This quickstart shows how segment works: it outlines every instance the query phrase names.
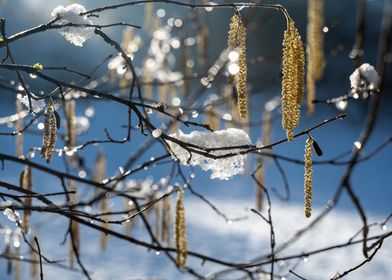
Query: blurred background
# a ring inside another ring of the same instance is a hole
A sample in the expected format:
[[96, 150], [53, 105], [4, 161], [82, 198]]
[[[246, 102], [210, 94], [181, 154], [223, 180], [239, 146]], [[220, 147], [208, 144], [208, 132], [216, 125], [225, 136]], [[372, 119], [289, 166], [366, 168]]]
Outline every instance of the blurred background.
[[[150, 102], [166, 102], [176, 114], [181, 108], [185, 119], [202, 122], [210, 119], [203, 106], [225, 95], [226, 76], [220, 75], [206, 87], [202, 80], [227, 46], [227, 36], [232, 10], [224, 9], [193, 10], [175, 5], [154, 3], [152, 12], [147, 14], [145, 4], [104, 11], [92, 19], [96, 25], [123, 22], [143, 26], [132, 30], [134, 52], [132, 58], [138, 74], [142, 76], [148, 58], [157, 59], [158, 51], [151, 43], [160, 29], [170, 44], [163, 67], [154, 69], [155, 81], [177, 80], [183, 74], [183, 42], [190, 54], [186, 62], [190, 75], [190, 94], [204, 88], [200, 98], [192, 104], [182, 93], [183, 83], [177, 83], [163, 96], [158, 87], [154, 87]], [[205, 203], [187, 191], [185, 195], [185, 203], [188, 238], [188, 249], [232, 262], [246, 262], [269, 252], [269, 226], [248, 210], [255, 206], [256, 189], [250, 174], [256, 163], [255, 155], [249, 155], [247, 171], [226, 181], [209, 178], [211, 174], [196, 167], [182, 167], [193, 189], [202, 194], [227, 216], [229, 221], [218, 215]], [[252, 144], [260, 143], [262, 136], [261, 123], [266, 104], [280, 96], [282, 43], [286, 23], [283, 15], [275, 10], [243, 8], [240, 12], [248, 29], [247, 45], [248, 67], [248, 80], [250, 91], [250, 122], [256, 123], [249, 130]], [[118, 89], [124, 74], [113, 59], [104, 61], [109, 55], [117, 56], [116, 51], [97, 36], [92, 36], [81, 48], [70, 44], [55, 30], [48, 30], [13, 42], [11, 46], [16, 63], [25, 65], [64, 66], [88, 74], [98, 65], [104, 62], [91, 77], [100, 82], [96, 89], [122, 95]], [[148, 250], [111, 237], [105, 251], [99, 249], [100, 233], [81, 226], [81, 258], [94, 279], [188, 279], [193, 278], [177, 270], [164, 254]], [[360, 1], [348, 0], [337, 2], [325, 1], [325, 20], [324, 35], [326, 63], [324, 77], [317, 84], [317, 98], [322, 100], [345, 95], [350, 89], [349, 77], [356, 67], [355, 62], [349, 56], [354, 44], [357, 8]], [[308, 116], [304, 107], [298, 132], [343, 112], [347, 113], [347, 117], [315, 130], [312, 134], [324, 151], [322, 158], [313, 157], [315, 161], [329, 159], [351, 151], [364, 125], [370, 99], [356, 99], [340, 107], [332, 104], [316, 104], [315, 114]], [[357, 166], [352, 176], [352, 184], [368, 216], [369, 223], [380, 222], [392, 212], [390, 179], [392, 150], [387, 146], [382, 152]], [[361, 221], [349, 198], [344, 194], [331, 214], [282, 253], [282, 257], [345, 242], [361, 228]], [[75, 112], [82, 132], [76, 140], [81, 144], [92, 139], [105, 139], [105, 127], [114, 139], [126, 137], [127, 107], [97, 99], [82, 98], [77, 100]], [[280, 161], [290, 185], [290, 199], [284, 202], [272, 190], [272, 215], [275, 225], [277, 246], [283, 243], [297, 231], [312, 222], [303, 215], [303, 165]], [[360, 244], [277, 264], [280, 279], [297, 279], [287, 269], [294, 267], [296, 272], [307, 279], [327, 279], [363, 261]], [[131, 143], [91, 145], [77, 152], [83, 162], [69, 172], [82, 177], [92, 178], [94, 164], [99, 153], [105, 154], [107, 163], [106, 176], [115, 176], [128, 160], [152, 136], [143, 136], [136, 127], [137, 119], [132, 119]], [[4, 0], [0, 6], [0, 17], [6, 19], [6, 31], [8, 35], [46, 23], [52, 19], [51, 11], [59, 5], [68, 6], [72, 1]], [[52, 260], [63, 260], [60, 264], [68, 265], [68, 246], [61, 244], [68, 225], [67, 220], [54, 214], [34, 212], [31, 218], [31, 235], [39, 234], [42, 253]], [[327, 207], [336, 190], [345, 169], [338, 165], [314, 165], [313, 178], [313, 193], [314, 217]], [[362, 62], [376, 65], [379, 33], [384, 5], [383, 0], [367, 0]], [[391, 86], [391, 71], [392, 53], [389, 53], [383, 95], [376, 129], [363, 153], [371, 152], [390, 136], [392, 131]], [[386, 239], [382, 248], [372, 261], [350, 275], [347, 279], [389, 279], [391, 275], [392, 243]], [[0, 263], [0, 279], [14, 279], [15, 275], [4, 256], [6, 236], [14, 236], [15, 224], [2, 215], [0, 219], [0, 249], [3, 257]], [[288, 10], [304, 41], [306, 37], [307, 11], [307, 0], [270, 2], [282, 4]], [[129, 181], [153, 186], [172, 171], [169, 163], [150, 167], [129, 177]], [[278, 169], [271, 160], [264, 160], [265, 185], [284, 196], [284, 181]], [[41, 193], [63, 191], [57, 178], [33, 170], [33, 189]], [[273, 153], [303, 160], [305, 136], [273, 148]], [[38, 125], [44, 121], [42, 116], [24, 133], [24, 151], [41, 146], [42, 132]], [[15, 91], [0, 87], [0, 118], [15, 114]], [[83, 279], [82, 273], [44, 264], [45, 279]], [[1, 180], [18, 185], [22, 165], [4, 161], [4, 167], [0, 172]], [[189, 257], [188, 264], [205, 275], [219, 271], [224, 267]], [[53, 84], [25, 75], [26, 81], [34, 93], [48, 93], [54, 89]], [[160, 144], [153, 141], [150, 148], [134, 162], [134, 167], [165, 152]], [[273, 142], [285, 138], [285, 132], [281, 127], [279, 109], [275, 109], [271, 136]], [[1, 136], [0, 153], [15, 155], [15, 136]], [[102, 29], [108, 36], [119, 43], [124, 42], [124, 25]], [[1, 82], [17, 89], [18, 83], [16, 73], [0, 69]], [[217, 126], [222, 129], [227, 126], [224, 116], [232, 111], [225, 104], [215, 111]], [[69, 82], [81, 80], [77, 75], [61, 71], [50, 71], [47, 75]], [[150, 242], [139, 220], [132, 229], [132, 236]], [[113, 1], [98, 1], [77, 1], [88, 10], [113, 3]], [[65, 171], [64, 157], [55, 153], [49, 167]], [[149, 114], [154, 125], [164, 130], [167, 120], [154, 111]], [[207, 30], [204, 62], [200, 54], [200, 25]], [[21, 279], [32, 279], [29, 263], [21, 262]], [[79, 198], [88, 197], [93, 191], [91, 187], [79, 184]], [[391, 224], [372, 228], [371, 235], [390, 230]], [[123, 206], [123, 200], [112, 198], [109, 206], [115, 210]], [[30, 250], [21, 242], [20, 254], [29, 258]], [[184, 133], [204, 128], [180, 125]], [[170, 184], [184, 186], [183, 179], [174, 176]], [[3, 124], [0, 131], [13, 131], [15, 127]], [[37, 154], [33, 161], [47, 165]], [[237, 279], [237, 275], [233, 274], [219, 279]], [[55, 146], [61, 149], [65, 143], [60, 139]], [[63, 198], [57, 197], [52, 200], [63, 204]], [[114, 225], [112, 229], [121, 231], [121, 225]], [[102, 76], [110, 80], [102, 82]], [[231, 124], [238, 128], [242, 124]]]

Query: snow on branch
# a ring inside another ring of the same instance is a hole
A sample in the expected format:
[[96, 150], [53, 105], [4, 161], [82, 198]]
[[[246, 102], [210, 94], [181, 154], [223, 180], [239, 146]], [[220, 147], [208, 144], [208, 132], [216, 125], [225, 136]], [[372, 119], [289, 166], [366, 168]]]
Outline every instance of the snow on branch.
[[[53, 10], [51, 16], [60, 18], [59, 19], [56, 24], [63, 25], [71, 24], [78, 25], [92, 25], [92, 21], [85, 15], [80, 17], [80, 14], [86, 12], [86, 10], [84, 6], [77, 4], [73, 4], [66, 7], [61, 6], [63, 5], [58, 6]], [[67, 26], [59, 31], [61, 35], [65, 37], [67, 41], [77, 46], [82, 47], [84, 42], [92, 36], [93, 32], [93, 27]]]
[[[195, 153], [190, 154], [187, 150], [175, 143], [168, 141], [168, 143], [173, 153], [172, 158], [178, 158], [183, 165], [190, 165], [194, 166], [198, 165], [205, 171], [210, 170], [212, 171], [211, 178], [213, 179], [217, 178], [223, 180], [227, 180], [233, 176], [244, 172], [244, 164], [247, 158], [247, 155], [238, 155], [225, 158], [217, 158], [219, 159], [208, 158], [202, 155]], [[180, 129], [177, 133], [169, 135], [172, 137], [187, 143], [194, 144], [206, 148], [229, 147], [234, 146], [249, 145], [251, 142], [247, 133], [241, 129], [233, 128], [229, 128], [229, 129], [211, 132], [212, 131], [194, 131], [189, 134], [185, 134]], [[219, 150], [211, 152], [211, 155], [224, 155], [239, 152], [239, 149], [227, 149], [225, 150]]]
[[372, 88], [378, 88], [380, 82], [380, 78], [377, 72], [373, 66], [367, 63], [364, 63], [353, 72], [350, 76], [350, 78], [351, 88], [357, 90], [361, 88], [361, 84], [369, 85]]

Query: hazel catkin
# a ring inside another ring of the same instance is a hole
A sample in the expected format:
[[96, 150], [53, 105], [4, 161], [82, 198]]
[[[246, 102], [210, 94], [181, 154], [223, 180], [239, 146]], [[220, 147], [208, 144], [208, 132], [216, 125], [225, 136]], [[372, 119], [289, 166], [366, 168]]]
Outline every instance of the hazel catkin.
[[312, 149], [313, 141], [310, 137], [306, 140], [305, 151], [305, 168], [304, 181], [305, 203], [304, 207], [305, 213], [305, 215], [308, 219], [311, 215], [312, 191]]
[[292, 141], [294, 137], [294, 129], [299, 125], [301, 103], [304, 89], [304, 52], [301, 38], [294, 24], [293, 20], [289, 19], [288, 29], [284, 32], [283, 49], [283, 60], [282, 64], [283, 68], [282, 87], [282, 125], [286, 132], [288, 141]]

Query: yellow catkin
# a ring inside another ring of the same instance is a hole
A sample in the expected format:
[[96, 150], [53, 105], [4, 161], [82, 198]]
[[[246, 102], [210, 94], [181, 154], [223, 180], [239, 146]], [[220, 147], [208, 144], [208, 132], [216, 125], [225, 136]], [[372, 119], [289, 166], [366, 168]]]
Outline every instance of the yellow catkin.
[[239, 72], [234, 76], [229, 76], [229, 83], [233, 85], [236, 84], [238, 103], [238, 109], [241, 117], [246, 118], [248, 111], [247, 112], [248, 107], [247, 78], [246, 38], [246, 29], [243, 24], [238, 14], [234, 14], [232, 17], [228, 34], [228, 51], [238, 50], [239, 54], [238, 64], [239, 68]]
[[68, 100], [65, 104], [65, 113], [67, 121], [67, 126], [66, 128], [67, 132], [67, 136], [66, 141], [68, 149], [72, 149], [76, 146], [76, 142], [75, 123], [75, 101], [73, 100]]
[[146, 62], [144, 62], [142, 71], [143, 77], [143, 93], [144, 97], [148, 100], [151, 100], [152, 98], [153, 92], [153, 88], [152, 84], [153, 80], [152, 72], [148, 67]]
[[102, 183], [102, 182], [105, 178], [106, 174], [106, 158], [104, 154], [105, 153], [100, 152], [97, 156], [95, 162], [94, 171], [94, 175], [93, 177], [95, 182]]
[[263, 117], [262, 122], [263, 120], [262, 127], [262, 142], [263, 146], [267, 146], [271, 144], [272, 142], [272, 115], [269, 111], [265, 111], [263, 115]]
[[45, 158], [48, 163], [50, 162], [55, 145], [55, 144], [57, 137], [57, 132], [56, 119], [54, 113], [54, 106], [52, 102], [49, 102], [49, 103], [45, 111], [44, 133], [43, 138], [41, 152], [41, 157]]
[[[65, 108], [66, 124], [66, 135], [65, 140], [68, 150], [71, 150], [77, 146], [76, 136], [75, 117], [75, 100], [67, 100], [65, 104]], [[67, 157], [68, 160], [71, 165], [75, 167], [79, 164], [77, 158], [76, 153], [71, 154], [73, 155]]]
[[[126, 221], [123, 223], [125, 231], [128, 235], [130, 234], [135, 224], [135, 221], [136, 217], [132, 218], [134, 219], [130, 219]], [[125, 210], [132, 211], [130, 210], [135, 210], [135, 207], [131, 206], [134, 204], [131, 205], [129, 199], [125, 199], [124, 202], [124, 206]], [[133, 212], [131, 212], [127, 214], [130, 215], [132, 215]]]
[[247, 78], [247, 72], [246, 49], [246, 30], [241, 21], [239, 28], [239, 33], [238, 31], [240, 53], [238, 61], [239, 70], [237, 83], [238, 105], [240, 115], [242, 118], [246, 118], [248, 113]]
[[256, 181], [257, 179], [258, 184], [256, 184], [256, 209], [259, 211], [261, 211], [263, 207], [264, 194], [264, 190], [261, 188], [259, 184], [261, 184], [263, 187], [265, 183], [264, 170], [264, 168], [262, 164], [262, 162], [260, 158], [257, 158], [257, 165], [260, 165], [260, 167], [257, 171], [255, 175]]
[[155, 203], [153, 207], [154, 221], [154, 234], [157, 240], [160, 241], [161, 241], [161, 214], [162, 206], [161, 201], [159, 201]]
[[153, 14], [154, 12], [154, 6], [153, 2], [147, 2], [145, 5], [144, 24], [144, 30], [147, 32], [152, 32], [154, 29], [154, 20], [155, 18]]
[[23, 119], [21, 113], [22, 115], [23, 110], [23, 106], [22, 102], [18, 99], [16, 99], [16, 111], [18, 115], [18, 117], [16, 123], [16, 128], [17, 132], [16, 139], [16, 153], [18, 157], [21, 157], [23, 154], [23, 136], [22, 132], [23, 128]]
[[[75, 250], [74, 250], [72, 242], [72, 238], [70, 238], [69, 255], [70, 264], [72, 267], [74, 263], [75, 251], [78, 253], [80, 250], [80, 236], [79, 223], [71, 220], [70, 223], [70, 229], [71, 235], [75, 244]], [[69, 204], [71, 209], [72, 209], [74, 205], [78, 203], [77, 188], [76, 181], [70, 179], [69, 184], [69, 191], [75, 192], [69, 195]]]
[[[75, 259], [75, 254], [79, 254], [80, 250], [80, 236], [79, 223], [75, 222], [76, 221], [71, 221], [70, 228], [71, 234], [73, 238], [74, 239], [70, 238], [69, 258], [70, 262], [70, 266], [73, 267]], [[71, 243], [74, 242], [74, 245]], [[74, 247], [73, 247], [75, 244], [75, 250]]]
[[308, 114], [312, 114], [314, 111], [314, 105], [313, 101], [316, 96], [316, 81], [320, 80], [323, 74], [325, 62], [324, 61], [324, 57], [323, 34], [322, 30], [324, 22], [323, 5], [323, 0], [308, 0], [308, 14], [307, 37], [307, 73], [306, 77], [307, 81], [307, 104]]
[[187, 240], [185, 220], [185, 213], [183, 201], [184, 191], [181, 187], [178, 191], [178, 193], [175, 211], [175, 220], [174, 231], [175, 235], [176, 257], [176, 261], [178, 266], [182, 268], [186, 267], [187, 249]]
[[171, 200], [169, 196], [168, 196], [163, 199], [162, 213], [161, 216], [161, 240], [166, 243], [167, 246], [170, 246], [170, 235], [171, 215]]
[[220, 128], [220, 120], [218, 116], [218, 113], [215, 107], [216, 106], [212, 104], [207, 106], [205, 114], [206, 121], [209, 125], [212, 130], [219, 130]]
[[[100, 238], [100, 247], [101, 251], [104, 251], [106, 249], [108, 240], [109, 240], [109, 235], [102, 232]], [[102, 213], [106, 213], [110, 211], [109, 202], [109, 200], [105, 197], [102, 199], [101, 208]], [[101, 217], [106, 221], [106, 222], [102, 224], [102, 227], [107, 230], [110, 229], [111, 225], [111, 224], [107, 222], [109, 220], [110, 216], [111, 215], [105, 215]]]
[[201, 23], [199, 29], [198, 39], [197, 41], [198, 59], [199, 63], [201, 66], [205, 66], [206, 64], [206, 58], [207, 54], [206, 54], [208, 38], [209, 33], [208, 28], [205, 24]]
[[294, 129], [299, 125], [300, 111], [301, 104], [304, 88], [304, 52], [301, 38], [293, 22], [290, 18], [288, 28], [284, 33], [283, 48], [283, 58], [282, 97], [282, 125], [286, 132], [288, 141], [292, 141], [294, 136]]
[[[30, 250], [32, 261], [30, 269], [30, 275], [32, 276], [31, 279], [35, 279], [38, 277], [39, 271], [39, 259], [38, 248], [33, 239], [31, 242], [31, 246]], [[36, 236], [39, 240], [39, 233], [37, 233], [33, 236]]]
[[305, 203], [304, 207], [305, 213], [305, 215], [308, 219], [311, 215], [312, 191], [312, 149], [313, 141], [310, 137], [306, 140], [305, 151], [305, 170], [304, 181]]
[[14, 272], [15, 280], [20, 280], [21, 278], [21, 268], [20, 251], [20, 247], [15, 247], [15, 253], [14, 251], [15, 256], [17, 259], [15, 261]]
[[[32, 198], [31, 196], [27, 196], [24, 200], [24, 204], [26, 208], [24, 211], [23, 220], [23, 230], [25, 234], [27, 234], [29, 230], [29, 218], [31, 214], [31, 210], [29, 209], [32, 205]], [[27, 191], [31, 191], [32, 189], [32, 178], [31, 167], [27, 165], [21, 175], [21, 187]]]
[[[171, 85], [166, 82], [165, 83], [165, 84], [159, 86], [158, 89], [158, 98], [157, 98], [160, 103], [167, 104], [168, 95], [170, 91], [171, 87]], [[158, 114], [161, 116], [162, 116], [162, 114]]]

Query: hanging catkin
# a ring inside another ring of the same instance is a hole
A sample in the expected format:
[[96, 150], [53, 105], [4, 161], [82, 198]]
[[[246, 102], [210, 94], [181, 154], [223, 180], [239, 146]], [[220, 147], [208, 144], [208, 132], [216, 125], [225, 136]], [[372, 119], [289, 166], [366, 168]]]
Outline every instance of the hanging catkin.
[[170, 246], [170, 235], [171, 215], [171, 200], [169, 196], [168, 196], [163, 199], [162, 213], [161, 216], [161, 240], [166, 243], [167, 246]]
[[18, 99], [16, 99], [16, 111], [18, 115], [16, 123], [16, 128], [17, 132], [16, 139], [16, 153], [17, 157], [21, 157], [23, 154], [23, 136], [22, 132], [23, 128], [23, 117], [22, 119], [23, 106], [22, 102]]
[[314, 105], [313, 101], [316, 96], [316, 81], [320, 80], [323, 74], [324, 66], [323, 35], [322, 29], [324, 23], [323, 4], [323, 0], [308, 0], [308, 14], [307, 37], [307, 73], [306, 77], [307, 81], [307, 108], [308, 114], [312, 114], [314, 111]]
[[65, 113], [67, 121], [67, 141], [66, 141], [68, 149], [73, 149], [76, 145], [76, 140], [75, 121], [75, 101], [73, 100], [68, 100], [65, 104]]
[[161, 209], [162, 209], [161, 205], [162, 205], [161, 201], [157, 201], [154, 205], [153, 207], [154, 221], [154, 234], [157, 240], [160, 241], [161, 241]]
[[78, 254], [79, 254], [80, 248], [80, 238], [79, 223], [75, 221], [71, 220], [70, 223], [70, 228], [71, 236], [70, 241], [69, 254], [70, 266], [73, 267], [75, 259], [75, 255]]
[[[30, 166], [26, 166], [22, 172], [21, 174], [20, 183], [21, 186], [24, 190], [31, 191], [32, 187], [32, 179], [31, 168]], [[27, 195], [24, 199], [24, 204], [25, 208], [23, 218], [23, 230], [25, 234], [27, 234], [29, 230], [29, 218], [31, 214], [31, 210], [29, 208], [31, 207], [32, 203], [32, 197]]]
[[228, 50], [230, 51], [237, 50], [239, 53], [238, 64], [239, 68], [239, 72], [234, 76], [229, 76], [229, 83], [233, 85], [236, 84], [237, 93], [238, 101], [238, 109], [241, 117], [244, 118], [246, 117], [248, 113], [247, 78], [247, 72], [246, 49], [246, 29], [243, 24], [238, 14], [234, 14], [231, 19], [230, 28], [228, 34]]
[[185, 216], [185, 212], [183, 202], [184, 191], [181, 187], [178, 191], [175, 213], [175, 223], [174, 227], [175, 235], [176, 257], [176, 261], [178, 266], [182, 268], [186, 267], [187, 249], [187, 238], [186, 233]]
[[310, 137], [306, 140], [305, 151], [305, 169], [304, 182], [305, 202], [305, 206], [304, 207], [305, 211], [305, 215], [308, 219], [311, 215], [312, 191], [312, 149], [313, 141]]
[[263, 207], [264, 191], [262, 187], [260, 186], [261, 184], [264, 188], [265, 181], [264, 172], [264, 168], [260, 157], [258, 158], [257, 159], [257, 165], [260, 166], [258, 170], [256, 172], [255, 177], [258, 183], [256, 185], [256, 209], [259, 211], [261, 211]]
[[20, 280], [21, 278], [21, 262], [20, 257], [21, 259], [20, 252], [20, 247], [15, 247], [15, 251], [14, 254], [16, 258], [15, 262], [14, 271], [15, 280]]
[[[106, 249], [108, 240], [109, 240], [109, 235], [103, 232], [102, 231], [100, 238], [100, 247], [101, 251], [104, 251]], [[101, 210], [102, 213], [106, 213], [110, 211], [109, 202], [107, 198], [105, 197], [102, 199]], [[110, 215], [105, 215], [101, 217], [106, 221], [102, 224], [102, 226], [104, 229], [109, 230], [111, 226], [111, 224], [107, 222], [109, 221]]]
[[154, 3], [152, 2], [148, 2], [145, 4], [144, 23], [144, 30], [147, 32], [153, 32], [154, 28], [154, 20], [155, 18], [153, 14], [154, 12]]
[[[71, 220], [70, 223], [70, 237], [69, 258], [71, 267], [73, 267], [75, 254], [78, 254], [80, 249], [80, 238], [79, 223], [75, 221]], [[77, 186], [75, 181], [70, 179], [69, 184], [69, 191], [74, 192], [69, 195], [69, 204], [72, 211], [73, 205], [74, 205], [78, 203], [77, 192]]]
[[210, 128], [213, 130], [219, 130], [220, 128], [220, 120], [218, 116], [218, 113], [215, 107], [215, 105], [211, 104], [207, 106], [205, 114], [206, 119], [206, 123], [208, 123]]
[[45, 113], [44, 132], [41, 151], [41, 157], [45, 158], [48, 163], [50, 162], [55, 145], [55, 144], [57, 137], [57, 129], [56, 118], [54, 112], [54, 106], [52, 102], [50, 101], [47, 106]]
[[[134, 226], [136, 217], [127, 220], [123, 223], [126, 234], [130, 234]], [[130, 200], [126, 198], [124, 201], [124, 206], [125, 210], [129, 211], [128, 214], [128, 215], [132, 215], [132, 214], [134, 211], [131, 212], [131, 210], [135, 210], [135, 207], [132, 206], [133, 204], [134, 203], [130, 204]]]
[[304, 52], [300, 36], [297, 29], [295, 27], [293, 20], [289, 19], [288, 29], [284, 32], [283, 51], [283, 64], [282, 91], [282, 125], [286, 132], [288, 141], [292, 141], [294, 136], [294, 130], [299, 124], [301, 102], [304, 89]]
[[265, 111], [263, 115], [262, 124], [262, 142], [263, 146], [267, 146], [271, 144], [272, 142], [272, 116], [271, 112], [267, 111]]
[[[31, 244], [30, 251], [32, 260], [31, 265], [30, 271], [31, 279], [35, 279], [38, 277], [39, 269], [39, 259], [38, 248], [35, 242], [32, 239]], [[36, 232], [34, 236], [36, 236], [39, 240], [39, 232]]]

